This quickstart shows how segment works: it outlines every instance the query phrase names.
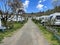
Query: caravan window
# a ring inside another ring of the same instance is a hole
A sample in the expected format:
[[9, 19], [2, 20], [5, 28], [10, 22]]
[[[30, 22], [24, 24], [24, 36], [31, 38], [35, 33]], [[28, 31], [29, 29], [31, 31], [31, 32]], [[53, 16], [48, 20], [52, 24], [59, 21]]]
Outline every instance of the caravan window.
[[57, 19], [60, 19], [60, 16], [56, 16]]

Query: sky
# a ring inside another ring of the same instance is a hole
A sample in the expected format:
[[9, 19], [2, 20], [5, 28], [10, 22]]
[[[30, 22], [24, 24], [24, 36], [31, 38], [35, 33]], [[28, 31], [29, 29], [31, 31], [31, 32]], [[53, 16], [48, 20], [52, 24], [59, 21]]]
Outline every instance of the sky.
[[32, 13], [33, 11], [33, 13], [41, 11], [45, 11], [49, 9], [53, 9], [52, 0], [22, 0], [24, 7], [25, 12], [30, 13]]
[[[24, 10], [26, 13], [32, 13], [33, 12], [34, 13], [42, 11], [45, 11], [49, 9], [53, 9], [53, 6], [52, 1], [58, 1], [56, 0], [21, 0], [23, 4]], [[4, 0], [2, 3], [2, 0], [0, 0], [0, 8], [1, 10], [5, 10], [4, 5]], [[60, 2], [59, 1], [59, 3], [60, 3]]]

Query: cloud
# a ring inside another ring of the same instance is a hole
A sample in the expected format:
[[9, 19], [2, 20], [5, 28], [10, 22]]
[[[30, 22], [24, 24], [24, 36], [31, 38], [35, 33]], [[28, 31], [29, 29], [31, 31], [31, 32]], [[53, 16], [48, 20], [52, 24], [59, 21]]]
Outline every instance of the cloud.
[[44, 5], [42, 4], [38, 4], [37, 7], [39, 10], [43, 9]]
[[36, 6], [37, 9], [42, 10], [43, 8], [47, 8], [48, 7], [41, 3], [47, 1], [45, 0], [39, 0], [38, 3], [37, 8]]
[[47, 8], [47, 6], [43, 6], [46, 8]]
[[43, 2], [40, 0], [39, 3]]
[[23, 5], [25, 12], [27, 7], [28, 8], [30, 0], [29, 2], [29, 0], [25, 0], [25, 3], [24, 1]]
[[39, 0], [39, 3], [45, 2], [47, 0]]

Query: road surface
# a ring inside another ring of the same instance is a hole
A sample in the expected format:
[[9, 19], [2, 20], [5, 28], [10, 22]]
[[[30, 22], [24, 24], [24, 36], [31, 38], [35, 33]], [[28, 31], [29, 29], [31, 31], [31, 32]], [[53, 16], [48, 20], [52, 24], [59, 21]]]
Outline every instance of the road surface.
[[39, 30], [39, 29], [31, 20], [30, 18], [27, 23], [20, 29], [18, 29], [20, 30], [15, 33], [10, 37], [5, 38], [3, 41], [4, 42], [0, 44], [1, 45], [49, 45], [49, 44], [43, 36]]

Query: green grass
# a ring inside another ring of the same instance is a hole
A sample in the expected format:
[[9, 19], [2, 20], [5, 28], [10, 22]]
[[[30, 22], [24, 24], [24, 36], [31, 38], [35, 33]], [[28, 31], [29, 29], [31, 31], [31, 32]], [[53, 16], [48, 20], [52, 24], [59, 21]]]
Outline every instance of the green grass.
[[0, 43], [2, 40], [3, 39], [6, 37], [8, 37], [12, 36], [13, 32], [15, 32], [23, 26], [24, 24], [17, 22], [19, 23], [15, 22], [14, 23], [14, 27], [11, 29], [5, 30], [4, 32], [0, 31]]
[[37, 24], [40, 29], [40, 30], [43, 34], [46, 39], [47, 39], [50, 44], [51, 42], [51, 45], [60, 45], [59, 41], [57, 39], [54, 35], [54, 34], [50, 32], [43, 26], [42, 27], [39, 23]]
[[55, 29], [59, 30], [58, 31], [58, 35], [60, 35], [60, 27]]
[[[32, 21], [35, 22], [44, 36], [51, 45], [60, 45], [60, 41], [56, 38], [52, 32], [48, 31], [45, 27], [40, 24], [41, 23], [34, 20]], [[60, 34], [60, 28], [57, 28], [59, 32]]]

